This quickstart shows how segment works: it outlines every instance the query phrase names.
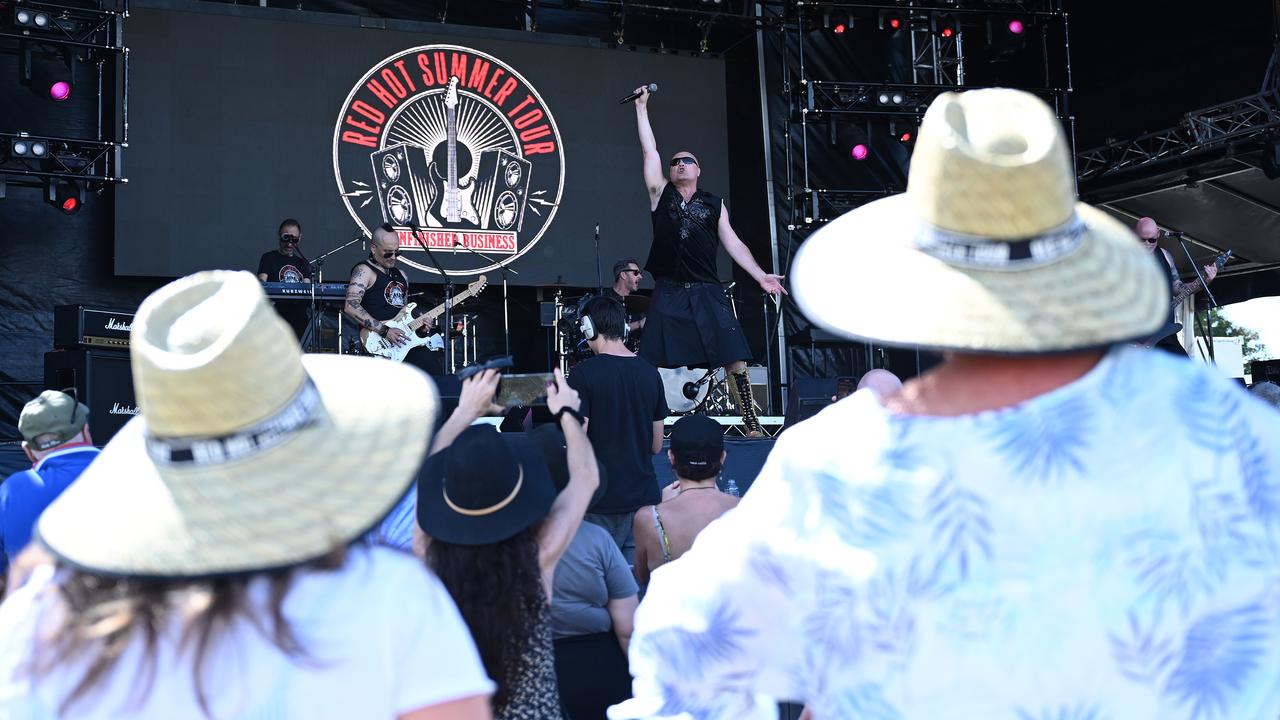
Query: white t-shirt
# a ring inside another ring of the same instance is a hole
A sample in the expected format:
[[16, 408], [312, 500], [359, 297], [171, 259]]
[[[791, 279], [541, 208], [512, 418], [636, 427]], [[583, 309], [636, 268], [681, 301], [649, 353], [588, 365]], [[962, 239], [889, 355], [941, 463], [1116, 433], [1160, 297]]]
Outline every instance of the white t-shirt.
[[[205, 662], [204, 692], [215, 720], [389, 719], [416, 709], [494, 691], [463, 621], [443, 585], [413, 557], [384, 548], [364, 548], [352, 547], [345, 566], [335, 571], [300, 570], [285, 601], [284, 613], [307, 655], [301, 659], [290, 659], [248, 621], [241, 618], [212, 648]], [[54, 718], [62, 701], [83, 675], [81, 667], [64, 667], [42, 677], [32, 677], [24, 668], [38, 639], [37, 626], [49, 626], [53, 608], [61, 607], [52, 570], [47, 568], [0, 606], [0, 718], [7, 720], [42, 720]], [[141, 638], [125, 651], [107, 680], [70, 708], [66, 716], [84, 720], [127, 717], [138, 720], [203, 717], [196, 698], [191, 646], [177, 647], [181, 629], [176, 622], [160, 639], [152, 683], [147, 687]], [[249, 585], [250, 606], [264, 608], [262, 625], [270, 631], [267, 609], [270, 583], [260, 578]]]

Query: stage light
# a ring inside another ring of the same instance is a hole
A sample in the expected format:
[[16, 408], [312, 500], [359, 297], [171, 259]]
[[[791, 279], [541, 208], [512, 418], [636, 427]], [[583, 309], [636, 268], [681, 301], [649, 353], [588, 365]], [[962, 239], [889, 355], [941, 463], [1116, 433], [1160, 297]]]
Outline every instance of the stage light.
[[900, 142], [905, 143], [910, 143], [914, 138], [913, 131], [907, 130], [900, 134], [898, 138]]
[[881, 105], [902, 105], [905, 101], [905, 97], [901, 91], [882, 91], [877, 96], [877, 102]]
[[827, 26], [836, 34], [843, 34], [847, 31], [851, 24], [848, 12], [838, 9], [831, 9], [827, 15]]
[[952, 15], [943, 13], [938, 13], [931, 16], [931, 23], [934, 34], [941, 38], [948, 39], [954, 37], [958, 31], [958, 25], [955, 19]]
[[1010, 35], [1021, 36], [1025, 30], [1025, 24], [1021, 19], [1015, 18], [1008, 21], [1006, 28]]
[[78, 212], [84, 203], [84, 188], [77, 181], [63, 179], [55, 181], [50, 180], [46, 186], [46, 202], [68, 215]]
[[37, 140], [30, 143], [30, 153], [32, 157], [43, 158], [47, 153], [47, 145], [42, 141]]
[[71, 85], [65, 81], [59, 81], [54, 83], [50, 86], [49, 93], [50, 98], [56, 102], [61, 102], [69, 99], [71, 92]]
[[33, 27], [41, 29], [45, 29], [49, 27], [50, 23], [50, 17], [48, 13], [41, 11], [36, 11], [24, 8], [15, 8], [14, 20], [16, 24], [23, 27]]
[[861, 161], [866, 159], [869, 154], [869, 148], [864, 144], [859, 143], [859, 144], [854, 145], [851, 151], [851, 156], [856, 160]]
[[30, 144], [28, 141], [20, 139], [14, 139], [11, 144], [11, 154], [17, 157], [25, 157], [29, 155], [30, 151]]
[[907, 26], [907, 17], [902, 13], [895, 10], [881, 10], [879, 13], [879, 28], [882, 30], [887, 30], [891, 32], [896, 32]]

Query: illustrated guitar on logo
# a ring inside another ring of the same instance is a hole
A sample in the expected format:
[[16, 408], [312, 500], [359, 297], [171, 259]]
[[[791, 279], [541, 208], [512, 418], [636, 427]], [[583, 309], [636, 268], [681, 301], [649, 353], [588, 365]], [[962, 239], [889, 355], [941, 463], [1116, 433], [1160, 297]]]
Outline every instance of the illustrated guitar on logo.
[[[384, 323], [388, 328], [396, 328], [404, 332], [407, 338], [403, 345], [396, 345], [376, 333], [371, 333], [366, 328], [360, 331], [362, 341], [366, 349], [370, 354], [388, 358], [397, 362], [402, 362], [410, 350], [418, 346], [425, 345], [432, 350], [443, 349], [443, 343], [438, 336], [419, 337], [416, 332], [427, 320], [433, 320], [444, 313], [446, 305], [442, 303], [414, 320], [412, 313], [417, 303], [409, 303], [402, 308], [394, 318]], [[482, 275], [453, 297], [454, 306], [480, 293], [487, 286], [487, 277]]]
[[[465, 185], [459, 182], [459, 165], [472, 166], [471, 150], [457, 142], [458, 76], [452, 76], [449, 81], [445, 94], [446, 124], [447, 140], [435, 148], [432, 155], [431, 175], [439, 186], [429, 209], [430, 214], [445, 223], [456, 225], [465, 222], [473, 227], [480, 227], [480, 218], [475, 208], [474, 195], [476, 187], [474, 178], [465, 178]], [[446, 167], [445, 175], [440, 174], [440, 166]]]

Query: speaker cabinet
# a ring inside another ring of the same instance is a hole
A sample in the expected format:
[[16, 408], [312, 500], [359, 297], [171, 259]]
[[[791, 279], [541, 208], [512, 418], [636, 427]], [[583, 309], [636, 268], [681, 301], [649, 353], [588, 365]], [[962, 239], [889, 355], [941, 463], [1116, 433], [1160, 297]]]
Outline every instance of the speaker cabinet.
[[428, 226], [428, 212], [435, 193], [435, 188], [430, 175], [430, 160], [425, 149], [410, 144], [399, 144], [371, 153], [370, 157], [376, 182], [376, 190], [384, 219], [394, 226], [407, 228], [411, 223], [421, 227]]
[[480, 155], [476, 183], [475, 205], [481, 220], [481, 229], [508, 232], [519, 232], [528, 200], [529, 177], [531, 169], [530, 162], [506, 150], [485, 150]]
[[49, 352], [44, 355], [44, 384], [46, 388], [58, 390], [75, 387], [79, 400], [89, 408], [89, 427], [95, 444], [104, 445], [129, 420], [139, 413], [134, 394], [129, 354], [122, 351], [79, 349]]

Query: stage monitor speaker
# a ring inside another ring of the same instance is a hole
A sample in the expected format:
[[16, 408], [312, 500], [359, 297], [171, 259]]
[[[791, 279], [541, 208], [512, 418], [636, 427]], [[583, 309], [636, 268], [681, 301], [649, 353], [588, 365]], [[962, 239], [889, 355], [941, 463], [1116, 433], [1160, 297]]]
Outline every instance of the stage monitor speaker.
[[77, 349], [49, 352], [44, 355], [44, 384], [47, 389], [61, 390], [75, 387], [79, 400], [89, 408], [89, 427], [95, 444], [102, 445], [109, 441], [124, 424], [139, 413], [134, 394], [129, 354], [123, 351]]
[[850, 394], [856, 386], [854, 379], [847, 376], [822, 378], [795, 378], [791, 386], [786, 411], [783, 430], [816, 414], [829, 405], [833, 404], [833, 396]]
[[427, 218], [435, 188], [430, 173], [430, 160], [424, 148], [407, 144], [397, 144], [370, 154], [374, 175], [377, 180], [375, 187], [382, 210], [383, 217], [395, 227], [408, 227], [414, 224], [420, 227], [428, 226]]

